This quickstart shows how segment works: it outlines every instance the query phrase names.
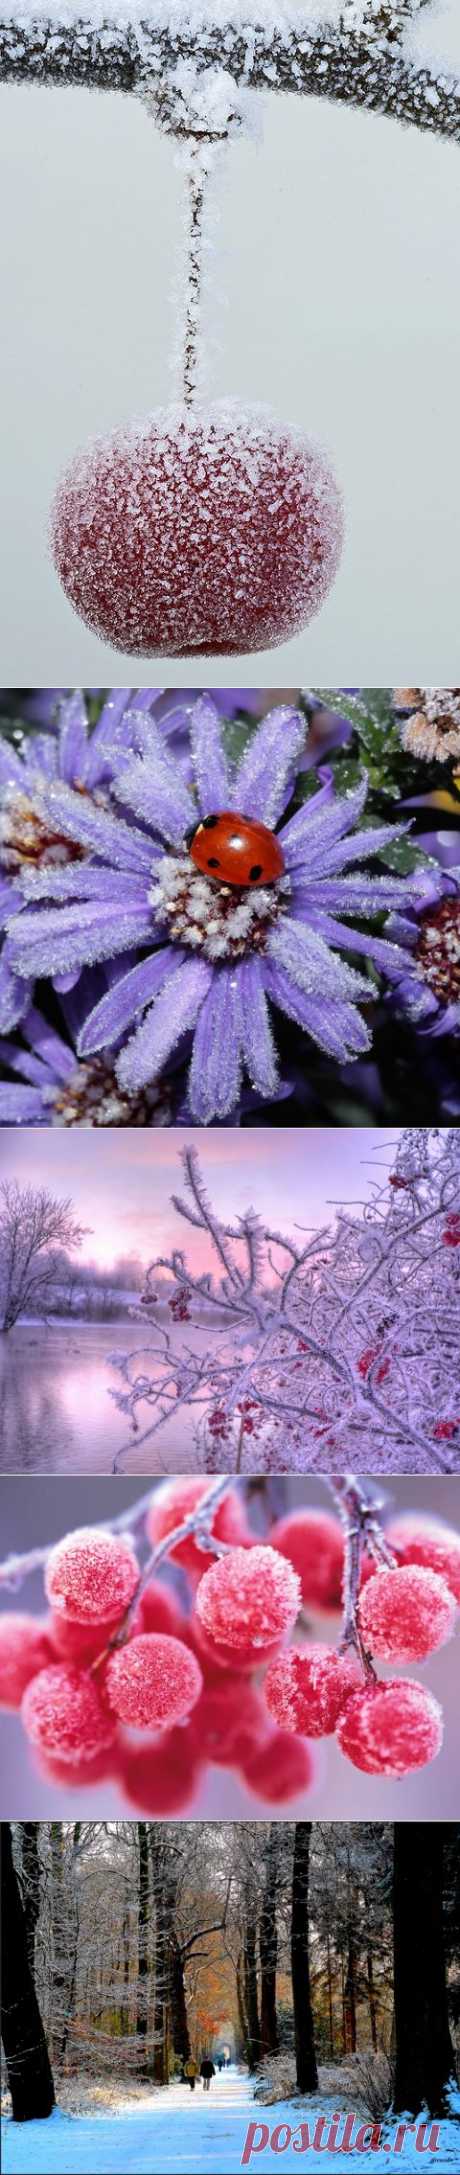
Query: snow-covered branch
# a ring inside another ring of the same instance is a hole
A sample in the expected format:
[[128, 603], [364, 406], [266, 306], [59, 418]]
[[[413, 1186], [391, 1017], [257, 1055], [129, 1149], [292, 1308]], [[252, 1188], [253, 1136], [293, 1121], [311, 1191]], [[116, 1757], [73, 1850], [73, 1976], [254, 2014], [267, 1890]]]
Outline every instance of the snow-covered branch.
[[[216, 1269], [196, 1276], [184, 1254], [176, 1249], [150, 1266], [142, 1306], [154, 1329], [151, 1358], [144, 1343], [142, 1374], [136, 1352], [113, 1359], [124, 1381], [114, 1400], [138, 1431], [138, 1411], [143, 1405], [154, 1414], [139, 1440], [144, 1442], [183, 1406], [204, 1408], [195, 1447], [206, 1470], [337, 1470], [350, 1461], [357, 1470], [407, 1469], [407, 1453], [414, 1470], [451, 1470], [460, 1442], [460, 1168], [457, 1132], [422, 1129], [403, 1133], [391, 1172], [373, 1179], [368, 1200], [338, 1213], [319, 1233], [308, 1233], [302, 1249], [248, 1211], [233, 1227], [222, 1223], [206, 1197], [195, 1156], [184, 1154], [192, 1207], [175, 1197], [177, 1211], [206, 1236]], [[205, 1352], [184, 1339], [183, 1323], [210, 1328]], [[166, 1331], [156, 1319], [158, 1306], [167, 1303], [172, 1327]]]
[[282, 91], [328, 99], [380, 113], [438, 135], [460, 142], [460, 83], [443, 65], [423, 63], [403, 40], [408, 23], [424, 0], [345, 0], [340, 14], [336, 7], [321, 12], [315, 0], [302, 11], [276, 13], [238, 4], [226, 12], [218, 0], [214, 9], [193, 5], [186, 11], [181, 5], [166, 6], [165, 0], [151, 0], [141, 12], [108, 5], [87, 16], [75, 5], [35, 12], [26, 6], [4, 11], [0, 19], [0, 80], [50, 85], [69, 84], [146, 95], [186, 61], [200, 73], [223, 67], [237, 85], [257, 91]]

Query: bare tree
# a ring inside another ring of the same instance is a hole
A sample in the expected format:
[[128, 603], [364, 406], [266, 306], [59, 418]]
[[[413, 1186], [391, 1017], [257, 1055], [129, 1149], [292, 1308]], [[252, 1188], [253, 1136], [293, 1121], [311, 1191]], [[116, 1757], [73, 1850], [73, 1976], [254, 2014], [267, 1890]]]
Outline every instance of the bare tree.
[[13, 1857], [10, 1824], [5, 1822], [2, 1826], [1, 1855], [2, 1931], [1, 1970], [2, 2012], [2, 2036], [12, 2101], [13, 2118], [17, 2121], [48, 2118], [54, 2107], [54, 2086], [45, 2037], [28, 1955], [27, 1929]]
[[291, 1961], [297, 2080], [298, 2089], [305, 2094], [317, 2091], [318, 2083], [310, 1986], [309, 1941], [309, 1875], [312, 1822], [297, 1822], [295, 1832], [292, 1886]]
[[20, 1187], [17, 1181], [5, 1181], [0, 1188], [0, 1330], [7, 1334], [26, 1310], [45, 1311], [59, 1277], [59, 1249], [66, 1248], [71, 1252], [81, 1244], [85, 1228], [75, 1223], [71, 1199], [56, 1199], [44, 1188]]
[[278, 1943], [277, 1915], [278, 1903], [280, 1840], [278, 1824], [270, 1823], [262, 1851], [263, 1873], [263, 1887], [259, 1926], [259, 1945], [261, 1980], [260, 1993], [260, 2013], [261, 2055], [277, 2053], [279, 2045], [276, 1994]]

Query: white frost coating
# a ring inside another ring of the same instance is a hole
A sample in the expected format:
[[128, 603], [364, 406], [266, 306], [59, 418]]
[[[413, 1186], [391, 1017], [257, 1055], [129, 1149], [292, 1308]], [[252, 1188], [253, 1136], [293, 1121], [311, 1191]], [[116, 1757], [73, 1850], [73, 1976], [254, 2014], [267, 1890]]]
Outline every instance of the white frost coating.
[[242, 127], [251, 133], [256, 125], [257, 97], [245, 87], [238, 86], [228, 70], [220, 66], [198, 67], [192, 58], [183, 58], [143, 95], [147, 109], [153, 112], [163, 128], [174, 133], [187, 133], [210, 144], [238, 133]]
[[[296, 7], [277, 9], [262, 1], [251, 9], [245, 0], [201, 0], [169, 0], [119, 0], [88, 0], [88, 14], [96, 30], [111, 22], [124, 29], [140, 29], [147, 24], [169, 32], [174, 37], [183, 37], [187, 46], [204, 31], [230, 27], [251, 38], [258, 29], [283, 39], [288, 46], [292, 34], [301, 35], [303, 20], [307, 29], [327, 20], [336, 26], [345, 10], [337, 0], [310, 0], [306, 10]], [[18, 6], [6, 0], [1, 9], [2, 19], [17, 22], [18, 26], [41, 21], [58, 25], [77, 23], [86, 20], [84, 0], [45, 0], [21, 0]], [[364, 20], [366, 0], [357, 0], [358, 8]]]

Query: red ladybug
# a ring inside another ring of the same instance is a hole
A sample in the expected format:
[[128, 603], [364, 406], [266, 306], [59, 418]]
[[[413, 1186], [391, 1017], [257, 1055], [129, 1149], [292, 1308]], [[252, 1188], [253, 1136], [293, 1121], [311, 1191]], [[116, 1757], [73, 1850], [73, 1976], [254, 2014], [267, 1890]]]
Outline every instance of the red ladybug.
[[200, 823], [194, 833], [189, 848], [194, 863], [203, 874], [219, 882], [238, 887], [256, 887], [272, 881], [281, 875], [285, 866], [283, 854], [277, 836], [261, 822], [250, 820], [234, 811], [224, 811], [206, 816]]

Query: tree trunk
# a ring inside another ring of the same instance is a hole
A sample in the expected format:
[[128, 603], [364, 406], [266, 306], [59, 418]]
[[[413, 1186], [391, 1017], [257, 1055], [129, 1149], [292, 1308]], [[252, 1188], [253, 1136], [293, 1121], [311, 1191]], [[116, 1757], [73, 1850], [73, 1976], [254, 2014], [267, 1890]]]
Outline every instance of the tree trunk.
[[356, 1962], [353, 1930], [349, 1925], [347, 1943], [347, 1960], [344, 1989], [344, 2023], [345, 2053], [355, 2053], [357, 2041], [356, 2034]]
[[29, 1968], [33, 1977], [35, 1960], [35, 1938], [40, 1909], [40, 1869], [38, 1849], [38, 1826], [36, 1822], [20, 1823], [21, 1853], [21, 1875], [22, 1897]]
[[328, 2008], [329, 2038], [329, 2053], [332, 2062], [334, 2055], [334, 2023], [333, 1998], [331, 1952], [330, 1933], [328, 1928], [326, 1937], [327, 1957]]
[[170, 1968], [171, 2037], [174, 2052], [184, 2062], [190, 2057], [191, 2049], [186, 2004], [183, 1959], [176, 1933], [173, 1930], [171, 1943]]
[[353, 1884], [350, 1851], [347, 1855], [347, 1914], [346, 1937], [346, 1963], [344, 1987], [344, 2024], [345, 2052], [355, 2054], [357, 2044], [356, 1989], [356, 1896]]
[[250, 2048], [244, 1997], [244, 1959], [242, 1950], [238, 1957], [236, 1967], [236, 1986], [238, 2021], [242, 2048], [246, 2062], [250, 2067]]
[[366, 1954], [367, 1960], [367, 1981], [370, 2019], [372, 2044], [374, 2050], [377, 2050], [378, 2043], [377, 2024], [377, 2012], [373, 1966], [373, 1960], [372, 1949], [368, 1945]]
[[52, 2112], [55, 2102], [53, 2079], [44, 2032], [28, 1958], [26, 1923], [13, 1861], [10, 1824], [5, 1822], [2, 1826], [1, 1861], [1, 1887], [2, 1895], [1, 1938], [2, 2036], [12, 2101], [13, 2120], [18, 2121], [47, 2118]]
[[297, 1822], [295, 1829], [294, 1856], [292, 1890], [291, 1941], [291, 1959], [297, 2082], [298, 2089], [304, 2093], [315, 2092], [318, 2084], [310, 1985], [309, 1954], [309, 1863], [312, 1822]]
[[449, 2028], [443, 1926], [443, 1853], [445, 1832], [440, 1824], [434, 1823], [396, 1823], [394, 1834], [394, 1867], [393, 1898], [396, 2059], [394, 2111], [417, 2115], [427, 2104], [430, 2116], [442, 2116], [446, 2110], [449, 2089], [454, 2077], [454, 2057]]
[[275, 1823], [271, 1823], [267, 1842], [264, 1852], [264, 1882], [259, 1929], [259, 1946], [261, 1973], [260, 2012], [260, 2051], [262, 2056], [279, 2051], [279, 2042], [276, 1997], [277, 1953], [278, 1948], [277, 1931], [277, 1896], [278, 1874], [278, 1830]]
[[145, 2042], [147, 2034], [148, 2016], [148, 1928], [149, 1906], [149, 1859], [147, 1823], [137, 1822], [139, 1853], [138, 1922], [138, 1973], [137, 2036], [141, 2043], [139, 2068], [141, 2075], [147, 2076], [147, 2066]]
[[64, 2063], [69, 2036], [73, 2022], [75, 2009], [78, 1967], [79, 1925], [78, 1895], [74, 1879], [74, 1862], [80, 1839], [81, 1829], [81, 1820], [74, 1824], [71, 1867], [71, 1893], [68, 1904], [69, 1931], [72, 1924], [72, 1944], [68, 1990], [66, 2000], [64, 2021], [59, 2053], [60, 2064]]
[[258, 2001], [256, 1930], [254, 1917], [249, 1913], [244, 1928], [244, 1985], [248, 2038], [249, 2064], [251, 2071], [255, 2068], [260, 2057], [261, 2038]]

